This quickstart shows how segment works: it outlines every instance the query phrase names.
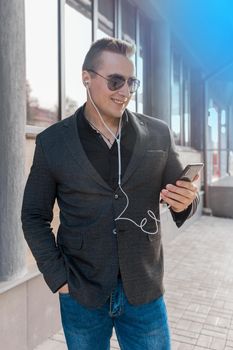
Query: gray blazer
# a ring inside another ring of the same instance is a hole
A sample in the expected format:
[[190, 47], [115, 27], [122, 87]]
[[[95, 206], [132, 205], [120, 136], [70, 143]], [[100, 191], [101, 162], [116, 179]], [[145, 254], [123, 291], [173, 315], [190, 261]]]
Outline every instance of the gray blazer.
[[[77, 129], [78, 110], [74, 115], [51, 126], [37, 136], [33, 164], [25, 188], [22, 210], [22, 224], [25, 238], [50, 289], [55, 292], [68, 281], [70, 294], [82, 304], [92, 308], [98, 307], [104, 304], [117, 283], [117, 277], [120, 270], [125, 292], [130, 303], [136, 305], [149, 302], [163, 295], [163, 250], [161, 241], [160, 222], [155, 220], [148, 214], [148, 210], [153, 211], [159, 221], [159, 198], [161, 189], [168, 183], [174, 183], [180, 176], [182, 169], [168, 126], [160, 120], [140, 114], [127, 111], [129, 119], [136, 131], [136, 142], [130, 162], [122, 179], [122, 187], [129, 197], [129, 205], [123, 215], [116, 221], [126, 205], [126, 198], [119, 188], [115, 191], [104, 181], [89, 161], [82, 147]], [[53, 217], [53, 209], [56, 198], [60, 211], [60, 224], [56, 240], [50, 225]], [[195, 212], [198, 198], [183, 215], [172, 213], [178, 227], [188, 218]], [[141, 231], [140, 222], [146, 232], [158, 232], [152, 235]], [[129, 218], [136, 222], [138, 226], [128, 220], [123, 218]]]

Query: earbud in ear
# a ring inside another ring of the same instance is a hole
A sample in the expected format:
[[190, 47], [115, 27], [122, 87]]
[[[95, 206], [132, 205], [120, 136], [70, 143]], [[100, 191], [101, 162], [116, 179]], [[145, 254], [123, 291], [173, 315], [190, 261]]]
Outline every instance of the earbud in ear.
[[84, 83], [85, 86], [87, 87], [89, 83], [89, 81], [87, 80], [85, 80]]

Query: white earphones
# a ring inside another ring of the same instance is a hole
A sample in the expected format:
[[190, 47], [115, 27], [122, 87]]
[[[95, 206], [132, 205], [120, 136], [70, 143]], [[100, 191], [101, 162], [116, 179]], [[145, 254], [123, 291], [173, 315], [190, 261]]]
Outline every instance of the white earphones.
[[129, 199], [127, 195], [123, 189], [122, 190], [121, 181], [121, 128], [122, 118], [120, 118], [118, 130], [119, 130], [119, 134], [117, 138], [112, 131], [104, 121], [100, 113], [100, 112], [92, 98], [89, 88], [88, 83], [89, 85], [89, 81], [85, 80], [84, 84], [87, 90], [88, 95], [92, 104], [96, 111], [100, 119], [104, 125], [114, 137], [117, 143], [118, 153], [118, 184], [119, 188], [125, 197], [126, 199], [126, 205], [125, 207], [115, 220], [115, 221], [122, 220], [129, 221], [141, 229], [141, 231], [150, 235], [153, 235], [158, 233], [159, 231], [158, 222], [161, 222], [156, 217], [155, 213], [151, 210], [147, 210], [147, 213], [150, 218], [155, 221], [155, 230], [154, 232], [150, 232], [144, 229], [144, 226], [147, 224], [148, 220], [146, 217], [142, 219], [140, 223], [137, 223], [133, 220], [127, 217], [123, 217], [123, 215], [127, 209], [129, 205]]

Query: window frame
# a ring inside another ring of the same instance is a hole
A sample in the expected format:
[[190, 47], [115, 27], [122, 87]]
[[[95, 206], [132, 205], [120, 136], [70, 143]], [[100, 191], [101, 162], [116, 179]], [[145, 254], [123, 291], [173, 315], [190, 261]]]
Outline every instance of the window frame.
[[[190, 71], [189, 67], [182, 58], [181, 54], [177, 52], [175, 48], [172, 48], [171, 51], [171, 102], [170, 125], [171, 129], [173, 132], [172, 125], [172, 116], [173, 118], [172, 109], [172, 91], [174, 75], [174, 57], [177, 56], [179, 63], [179, 80], [178, 78], [179, 86], [179, 102], [180, 124], [180, 133], [179, 142], [175, 141], [176, 145], [183, 147], [191, 147], [191, 92]], [[188, 123], [188, 140], [186, 144], [185, 137], [185, 102], [186, 104], [185, 96], [186, 80], [188, 85], [188, 116], [189, 114]], [[187, 72], [187, 79], [185, 79], [185, 73], [184, 75], [185, 69]]]
[[[57, 26], [58, 33], [57, 37], [58, 57], [58, 121], [64, 119], [65, 119], [65, 6], [66, 4], [72, 7], [76, 10], [78, 10], [78, 1], [74, 0], [57, 0]], [[148, 63], [143, 70], [143, 79], [148, 82], [143, 87], [143, 113], [149, 113], [148, 106], [151, 106], [151, 89], [148, 85], [150, 82], [149, 76], [151, 60], [151, 54], [150, 47], [147, 41], [145, 56]], [[145, 13], [131, 0], [127, 0], [129, 4], [135, 8], [136, 17], [134, 30], [135, 32], [135, 42], [138, 48], [140, 37], [140, 19], [147, 21], [149, 33], [151, 35], [151, 21]], [[122, 0], [112, 0], [114, 4], [114, 23], [113, 34], [115, 38], [122, 38]], [[92, 42], [96, 40], [98, 25], [98, 0], [91, 0], [91, 4]], [[46, 126], [29, 125], [26, 121], [25, 130], [26, 137], [36, 137], [36, 135], [46, 129], [48, 127]], [[139, 53], [137, 50], [135, 58], [135, 65], [136, 73], [138, 70], [138, 61]], [[136, 92], [135, 98], [136, 113], [138, 110], [138, 96]]]
[[[60, 111], [61, 111], [60, 88], [60, 54], [59, 56], [60, 50], [60, 29], [59, 31], [60, 25], [60, 16], [63, 15], [59, 12], [61, 12], [62, 3], [66, 1], [67, 0], [57, 0], [57, 27], [58, 33], [57, 38], [58, 58], [58, 92], [57, 90], [58, 96], [58, 106], [57, 104], [58, 110], [58, 117], [57, 122], [61, 120], [61, 116]], [[48, 126], [45, 126], [31, 125], [27, 123], [27, 119], [26, 117], [25, 130], [25, 135], [26, 139], [29, 138], [34, 138], [40, 133], [45, 130]]]

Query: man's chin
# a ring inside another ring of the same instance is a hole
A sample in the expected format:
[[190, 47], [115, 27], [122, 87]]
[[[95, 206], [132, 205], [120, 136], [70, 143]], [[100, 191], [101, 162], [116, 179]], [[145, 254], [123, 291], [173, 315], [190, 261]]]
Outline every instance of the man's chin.
[[126, 107], [125, 107], [118, 112], [114, 113], [114, 116], [117, 118], [121, 118], [123, 115], [125, 111]]
[[125, 111], [126, 107], [124, 108], [120, 109], [122, 110], [117, 110], [119, 111], [109, 109], [107, 112], [107, 110], [103, 111], [103, 113], [102, 114], [111, 118], [118, 119], [120, 119], [123, 115]]

